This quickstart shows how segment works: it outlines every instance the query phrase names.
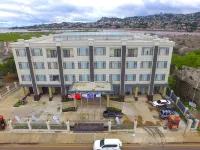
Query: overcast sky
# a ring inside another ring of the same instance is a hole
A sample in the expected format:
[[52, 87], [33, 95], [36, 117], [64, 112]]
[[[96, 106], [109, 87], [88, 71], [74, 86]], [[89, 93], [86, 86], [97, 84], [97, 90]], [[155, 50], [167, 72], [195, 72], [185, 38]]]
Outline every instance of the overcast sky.
[[78, 22], [76, 21], [87, 22], [95, 21], [103, 17], [119, 17], [121, 18], [135, 16], [141, 16], [161, 13], [191, 13], [195, 12], [200, 11], [200, 0], [0, 0], [0, 27], [23, 26], [43, 23], [64, 22]]

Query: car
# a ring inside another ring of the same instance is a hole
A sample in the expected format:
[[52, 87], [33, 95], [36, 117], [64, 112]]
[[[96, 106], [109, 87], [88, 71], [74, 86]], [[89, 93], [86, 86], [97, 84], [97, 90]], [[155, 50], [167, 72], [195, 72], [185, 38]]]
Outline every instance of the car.
[[151, 102], [153, 103], [151, 104], [155, 107], [164, 106], [166, 104], [171, 104], [171, 101], [163, 99], [160, 100]]
[[103, 112], [103, 117], [106, 118], [113, 117], [117, 117], [121, 118], [122, 116], [122, 112], [117, 111], [119, 112], [115, 111], [111, 111], [107, 110]]
[[122, 144], [122, 142], [118, 139], [104, 139], [100, 140], [96, 140], [93, 145], [93, 150], [121, 150]]
[[174, 115], [179, 116], [179, 113], [175, 111], [169, 110], [160, 110], [159, 114], [160, 118], [164, 119], [168, 119], [169, 115]]

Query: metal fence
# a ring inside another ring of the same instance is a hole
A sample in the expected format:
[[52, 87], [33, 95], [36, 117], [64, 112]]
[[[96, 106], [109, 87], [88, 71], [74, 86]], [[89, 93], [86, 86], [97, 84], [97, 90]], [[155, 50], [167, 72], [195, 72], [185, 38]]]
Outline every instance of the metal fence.
[[7, 96], [7, 95], [11, 93], [20, 87], [19, 84], [20, 83], [14, 82], [12, 85], [6, 86], [6, 90], [2, 93], [0, 93], [0, 99], [2, 99]]

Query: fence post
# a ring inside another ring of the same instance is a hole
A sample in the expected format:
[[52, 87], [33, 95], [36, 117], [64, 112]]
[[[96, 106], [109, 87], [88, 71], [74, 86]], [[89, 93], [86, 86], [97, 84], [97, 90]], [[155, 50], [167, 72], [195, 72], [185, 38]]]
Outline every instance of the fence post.
[[32, 129], [31, 124], [31, 120], [29, 119], [28, 118], [27, 122], [29, 130], [30, 132]]
[[199, 124], [199, 120], [197, 119], [195, 119], [195, 125], [194, 129], [197, 129]]
[[137, 120], [135, 118], [134, 123], [134, 133], [136, 133], [137, 124], [138, 124]]
[[9, 118], [8, 123], [9, 127], [11, 131], [13, 131], [12, 120], [10, 119]]
[[68, 132], [70, 132], [70, 122], [68, 121], [66, 121], [67, 129]]
[[192, 119], [188, 119], [187, 122], [187, 129], [185, 130], [189, 131], [191, 128], [193, 122]]
[[19, 87], [17, 86], [17, 82], [14, 82], [15, 88]]
[[177, 106], [178, 102], [180, 99], [178, 96], [176, 100], [176, 104]]
[[6, 86], [7, 91], [10, 92], [10, 87], [8, 86]]
[[47, 128], [50, 132], [50, 127], [49, 120], [46, 121], [47, 127]]
[[171, 100], [172, 93], [175, 91], [171, 90], [170, 97]]
[[185, 116], [188, 110], [189, 110], [187, 106], [186, 108], [185, 106], [184, 114]]
[[111, 121], [109, 119], [108, 124], [108, 132], [112, 131], [111, 130]]

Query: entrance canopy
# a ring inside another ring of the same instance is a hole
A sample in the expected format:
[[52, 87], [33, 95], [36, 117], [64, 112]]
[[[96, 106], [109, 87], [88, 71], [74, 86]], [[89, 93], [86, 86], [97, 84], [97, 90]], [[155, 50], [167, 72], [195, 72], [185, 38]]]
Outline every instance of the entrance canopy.
[[113, 88], [113, 86], [111, 82], [74, 82], [70, 87], [68, 91], [68, 93], [91, 93], [89, 92], [97, 93], [106, 94], [110, 94], [114, 93]]

